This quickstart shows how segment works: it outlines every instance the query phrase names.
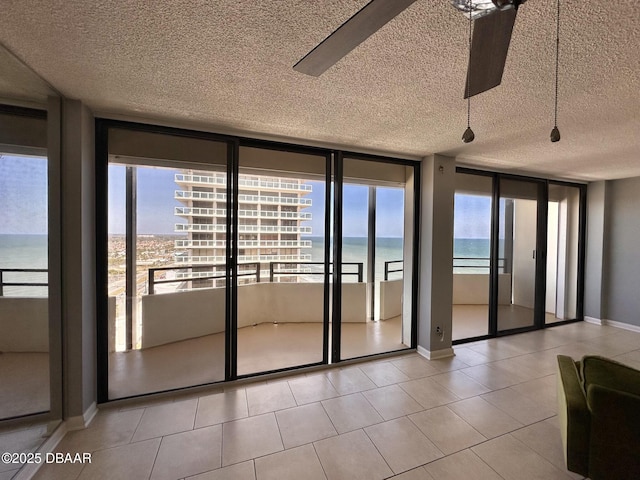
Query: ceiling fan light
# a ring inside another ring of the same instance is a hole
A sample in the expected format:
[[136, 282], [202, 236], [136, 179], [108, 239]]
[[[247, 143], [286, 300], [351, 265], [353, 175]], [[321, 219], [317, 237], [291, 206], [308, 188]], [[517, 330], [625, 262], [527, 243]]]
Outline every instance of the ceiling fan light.
[[473, 19], [483, 16], [495, 10], [496, 8], [492, 0], [451, 0], [451, 4], [457, 9], [465, 14], [465, 16], [470, 17]]
[[555, 142], [553, 143], [560, 141], [561, 137], [560, 132], [557, 126], [554, 126], [554, 127], [551, 132], [550, 137], [551, 142]]
[[475, 139], [475, 135], [471, 127], [468, 127], [463, 134], [462, 139], [464, 143], [470, 143]]

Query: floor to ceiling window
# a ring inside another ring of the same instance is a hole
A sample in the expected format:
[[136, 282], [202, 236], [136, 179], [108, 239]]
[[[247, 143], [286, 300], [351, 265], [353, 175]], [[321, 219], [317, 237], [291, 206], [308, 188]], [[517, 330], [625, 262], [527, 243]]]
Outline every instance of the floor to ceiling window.
[[545, 315], [545, 322], [549, 324], [581, 317], [579, 301], [580, 295], [580, 241], [581, 189], [572, 185], [557, 183], [549, 183], [547, 245], [547, 263]]
[[[341, 152], [112, 121], [97, 121], [98, 163], [98, 215], [99, 254], [106, 265], [99, 280], [99, 291], [108, 291], [99, 301], [99, 342], [100, 402], [228, 380], [415, 347], [416, 240], [417, 168], [415, 163], [379, 158], [348, 158], [343, 172], [333, 168]], [[345, 236], [335, 237], [335, 208], [343, 210]]]
[[[239, 376], [319, 363], [327, 360], [326, 342], [328, 329], [328, 265], [325, 261], [328, 250], [326, 213], [327, 209], [327, 155], [277, 150], [242, 145], [239, 150], [238, 198], [236, 243], [238, 264], [237, 287], [237, 372]], [[245, 274], [259, 270], [259, 276]]]
[[0, 219], [0, 420], [47, 412], [51, 409], [50, 356], [50, 288], [55, 288], [50, 279], [49, 256], [49, 164], [47, 156], [46, 115], [44, 111], [10, 108], [6, 111], [0, 110]]
[[454, 217], [453, 341], [456, 342], [520, 331], [582, 318], [584, 243], [584, 208], [585, 186], [510, 175], [476, 171], [460, 168], [456, 174], [456, 187]]
[[[493, 180], [491, 176], [463, 173], [457, 172], [455, 181], [454, 214], [453, 274], [452, 339], [457, 340], [484, 336], [489, 334], [491, 231]], [[505, 274], [503, 270], [505, 260], [498, 258], [499, 280], [504, 282]]]
[[108, 272], [107, 291], [108, 399], [114, 399], [225, 380], [226, 367], [227, 283], [226, 241], [227, 223], [227, 145], [223, 142], [180, 136], [111, 128], [108, 139], [108, 216], [107, 249]]
[[399, 164], [366, 161], [358, 158], [345, 158], [343, 162], [342, 196], [341, 277], [341, 306], [340, 329], [341, 346], [340, 359], [346, 359], [408, 348], [411, 344], [411, 266], [414, 257], [411, 228], [414, 221], [414, 212], [412, 202], [414, 187], [414, 173], [412, 168]]

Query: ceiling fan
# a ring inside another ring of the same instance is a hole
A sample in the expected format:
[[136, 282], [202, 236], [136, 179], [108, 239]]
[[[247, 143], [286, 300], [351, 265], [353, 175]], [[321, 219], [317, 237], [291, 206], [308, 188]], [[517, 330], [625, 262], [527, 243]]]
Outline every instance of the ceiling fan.
[[[465, 86], [465, 99], [498, 86], [501, 81], [518, 7], [527, 0], [451, 0], [452, 4], [474, 20], [474, 29], [467, 76], [469, 84]], [[357, 46], [416, 1], [417, 0], [372, 0], [294, 65], [295, 70], [311, 76], [319, 76], [345, 56]]]

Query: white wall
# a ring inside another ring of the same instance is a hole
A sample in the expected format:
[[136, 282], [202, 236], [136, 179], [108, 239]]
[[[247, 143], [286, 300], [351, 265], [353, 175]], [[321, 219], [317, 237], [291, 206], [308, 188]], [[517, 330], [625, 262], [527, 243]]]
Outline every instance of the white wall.
[[[380, 320], [386, 320], [403, 314], [403, 289], [404, 279], [397, 279], [399, 280], [384, 281], [380, 281]], [[405, 324], [403, 316], [403, 326]]]
[[[487, 274], [453, 274], [453, 304], [466, 305], [487, 305], [489, 302], [489, 288], [490, 276]], [[498, 303], [501, 305], [510, 305], [511, 301], [510, 288], [511, 290], [511, 274], [499, 274], [498, 278], [499, 288], [498, 290], [499, 294]]]
[[533, 257], [533, 253], [536, 248], [536, 234], [537, 202], [533, 200], [514, 199], [514, 224], [513, 267], [513, 304], [529, 308], [534, 308], [535, 288], [535, 276], [536, 272], [535, 265], [536, 261]]

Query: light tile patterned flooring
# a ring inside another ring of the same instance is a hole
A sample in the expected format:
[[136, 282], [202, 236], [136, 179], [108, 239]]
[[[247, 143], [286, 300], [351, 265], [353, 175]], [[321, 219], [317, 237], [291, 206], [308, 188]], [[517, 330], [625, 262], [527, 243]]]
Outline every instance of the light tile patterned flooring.
[[93, 480], [106, 479], [199, 480], [374, 479], [428, 480], [573, 479], [581, 477], [565, 470], [556, 415], [555, 378], [556, 354], [567, 354], [577, 358], [587, 353], [606, 355], [640, 368], [640, 334], [608, 327], [577, 323], [534, 332], [458, 346], [455, 358], [427, 361], [415, 353], [246, 385], [227, 386], [204, 393], [184, 395], [167, 400], [152, 400], [144, 404], [102, 408], [88, 429], [68, 433], [56, 450], [62, 452], [94, 452], [91, 465], [44, 465], [36, 479]]

